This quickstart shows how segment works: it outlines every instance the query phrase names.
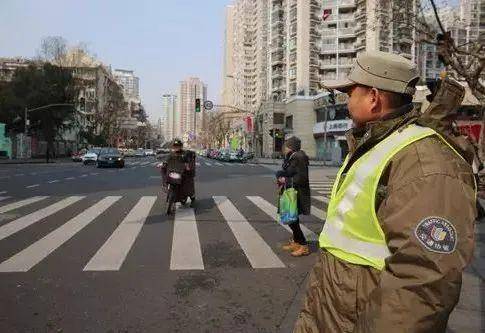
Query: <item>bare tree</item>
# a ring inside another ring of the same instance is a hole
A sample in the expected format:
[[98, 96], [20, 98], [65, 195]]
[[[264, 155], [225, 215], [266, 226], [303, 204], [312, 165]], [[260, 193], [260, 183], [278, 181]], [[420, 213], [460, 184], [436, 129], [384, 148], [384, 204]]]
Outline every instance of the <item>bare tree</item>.
[[52, 63], [63, 68], [68, 48], [67, 42], [63, 37], [59, 36], [50, 36], [45, 38], [41, 42], [40, 47], [38, 51], [38, 55], [41, 60]]

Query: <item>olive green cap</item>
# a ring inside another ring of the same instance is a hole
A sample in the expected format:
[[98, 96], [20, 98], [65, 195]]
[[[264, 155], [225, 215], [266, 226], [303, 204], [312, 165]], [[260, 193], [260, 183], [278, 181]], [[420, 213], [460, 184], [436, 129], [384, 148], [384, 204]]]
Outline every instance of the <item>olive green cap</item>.
[[378, 51], [365, 52], [358, 55], [346, 79], [341, 80], [325, 81], [323, 83], [324, 87], [345, 92], [351, 87], [357, 84], [377, 88], [383, 90], [404, 94], [413, 95], [416, 91], [415, 86], [419, 78], [417, 65], [405, 58], [395, 54]]

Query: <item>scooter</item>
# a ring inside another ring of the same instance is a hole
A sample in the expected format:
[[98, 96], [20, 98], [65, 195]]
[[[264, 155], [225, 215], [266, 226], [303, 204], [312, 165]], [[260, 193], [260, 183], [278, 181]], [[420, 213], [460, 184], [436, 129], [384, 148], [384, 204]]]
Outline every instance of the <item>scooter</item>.
[[[176, 200], [178, 196], [181, 187], [183, 174], [179, 172], [172, 170], [168, 170], [167, 173], [166, 183], [167, 185], [167, 196], [166, 194], [167, 209], [166, 214], [169, 215], [175, 213], [176, 204]], [[187, 202], [182, 202], [183, 205]]]

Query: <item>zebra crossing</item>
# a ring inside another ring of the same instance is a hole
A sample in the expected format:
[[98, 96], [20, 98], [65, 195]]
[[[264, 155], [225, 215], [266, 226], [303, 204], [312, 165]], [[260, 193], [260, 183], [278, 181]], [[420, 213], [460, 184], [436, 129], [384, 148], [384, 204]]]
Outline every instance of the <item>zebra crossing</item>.
[[[0, 263], [0, 273], [27, 272], [39, 265], [51, 255], [57, 252], [61, 254], [66, 243], [83, 233], [90, 224], [103, 223], [103, 216], [111, 215], [114, 203], [120, 202], [120, 206], [124, 205], [124, 196], [107, 196], [93, 200], [85, 196], [71, 196], [64, 198], [51, 198], [47, 196], [38, 196], [15, 201], [11, 198], [5, 199], [0, 207], [0, 242], [15, 240], [16, 234], [25, 229], [35, 232], [37, 227], [54, 220], [63, 224], [43, 234], [36, 234], [39, 238], [12, 254]], [[123, 270], [123, 264], [130, 255], [148, 217], [161, 214], [154, 209], [158, 196], [143, 196], [125, 210], [120, 218], [121, 222], [115, 226], [103, 243], [99, 243], [83, 265], [78, 270], [95, 272], [118, 271]], [[210, 221], [226, 226], [236, 241], [235, 245], [240, 249], [253, 269], [279, 269], [287, 267], [279, 250], [275, 248], [274, 240], [265, 239], [247, 216], [248, 211], [238, 209], [237, 204], [238, 200], [224, 196], [214, 196], [208, 199], [214, 202], [210, 209], [220, 216]], [[188, 270], [205, 270], [203, 245], [199, 236], [200, 229], [206, 220], [198, 221], [198, 208], [179, 207], [173, 219], [172, 242], [170, 246], [170, 263], [168, 269], [173, 271]], [[257, 196], [243, 196], [242, 199], [259, 210], [264, 222], [268, 222], [271, 228], [291, 230], [288, 226], [276, 223], [278, 218], [275, 206], [263, 197]], [[311, 242], [318, 239], [316, 233], [321, 229], [325, 215], [324, 204], [319, 207], [313, 206], [312, 211], [317, 218], [318, 227], [313, 226], [315, 233], [302, 223], [302, 230]], [[77, 214], [63, 221], [59, 221], [59, 212], [69, 208]], [[80, 210], [76, 205], [83, 207]]]
[[314, 199], [324, 203], [328, 204], [332, 191], [333, 185], [335, 181], [335, 177], [327, 177], [327, 179], [325, 180], [311, 180], [310, 183], [310, 188], [312, 191], [316, 191], [316, 192], [321, 195], [317, 196], [313, 196]]

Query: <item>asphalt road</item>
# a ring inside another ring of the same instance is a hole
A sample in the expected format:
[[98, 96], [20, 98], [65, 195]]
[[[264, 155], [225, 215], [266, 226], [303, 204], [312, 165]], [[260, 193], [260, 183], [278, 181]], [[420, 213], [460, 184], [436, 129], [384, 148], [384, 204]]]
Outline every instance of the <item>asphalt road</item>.
[[[292, 235], [275, 221], [275, 194], [273, 170], [265, 166], [253, 164], [230, 164], [199, 158], [196, 182], [197, 201], [194, 209], [180, 206], [175, 217], [164, 216], [164, 196], [160, 190], [160, 177], [153, 158], [128, 159], [124, 169], [101, 169], [74, 163], [47, 165], [0, 165], [0, 332], [279, 332], [287, 330], [289, 316], [294, 314], [294, 306], [298, 290], [315, 260], [315, 254], [302, 258], [293, 258], [279, 247]], [[313, 184], [313, 215], [302, 218], [306, 233], [314, 238], [321, 230], [326, 198], [332, 179], [322, 179]]]

